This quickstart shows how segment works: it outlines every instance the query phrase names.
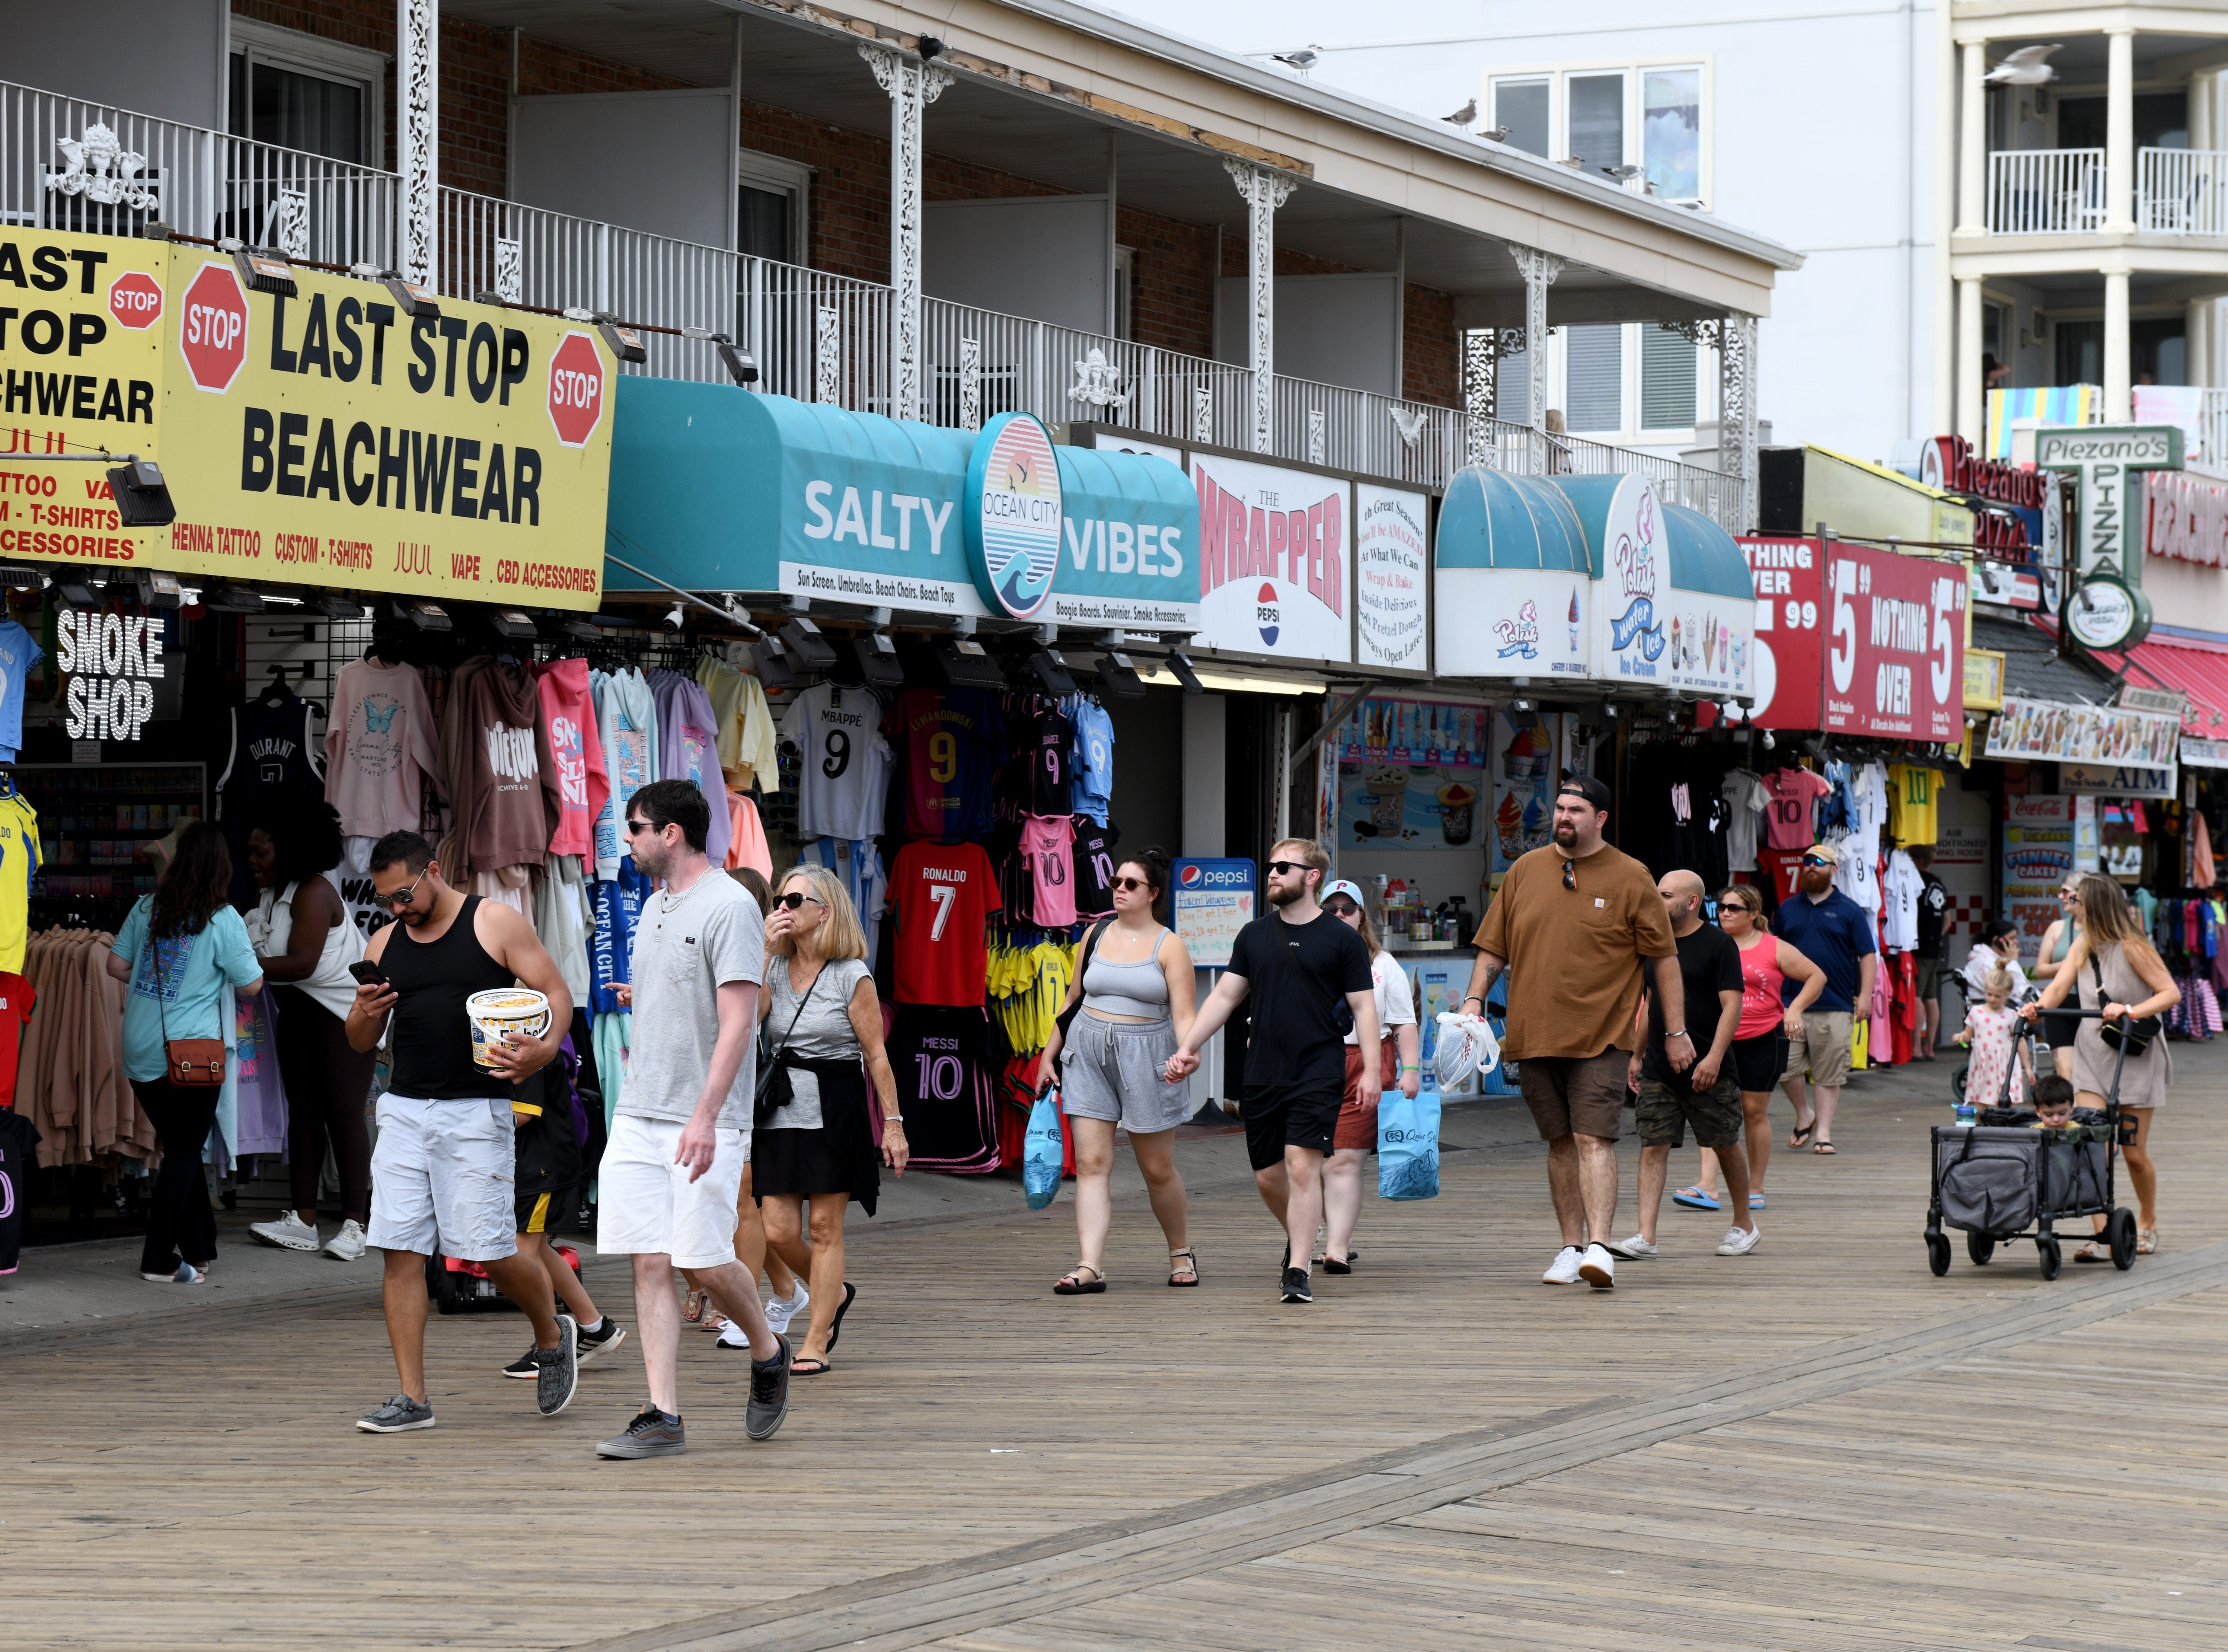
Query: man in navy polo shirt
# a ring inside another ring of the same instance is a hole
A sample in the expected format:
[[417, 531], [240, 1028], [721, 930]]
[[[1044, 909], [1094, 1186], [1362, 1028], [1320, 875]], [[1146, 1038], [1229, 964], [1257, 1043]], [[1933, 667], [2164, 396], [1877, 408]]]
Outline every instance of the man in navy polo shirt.
[[[1832, 1128], [1841, 1089], [1849, 1073], [1852, 1032], [1858, 1005], [1869, 1015], [1878, 956], [1873, 921], [1863, 907], [1833, 887], [1839, 854], [1834, 845], [1815, 842], [1802, 856], [1796, 894], [1781, 904], [1774, 918], [1774, 932], [1818, 966], [1827, 980], [1823, 991], [1802, 1018], [1802, 1032], [1791, 1039], [1783, 1086], [1796, 1110], [1796, 1124], [1788, 1146], [1798, 1149], [1815, 1137], [1814, 1153], [1833, 1155]], [[1789, 977], [1782, 991], [1790, 1000], [1800, 983]]]

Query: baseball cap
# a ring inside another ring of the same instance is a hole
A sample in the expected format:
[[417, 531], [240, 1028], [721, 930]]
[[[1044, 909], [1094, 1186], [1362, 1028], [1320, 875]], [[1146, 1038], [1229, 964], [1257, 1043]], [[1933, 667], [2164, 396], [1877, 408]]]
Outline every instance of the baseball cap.
[[1568, 793], [1574, 793], [1585, 797], [1597, 810], [1607, 811], [1611, 808], [1611, 793], [1606, 784], [1598, 778], [1590, 776], [1573, 776], [1562, 780], [1557, 789], [1557, 797]]
[[1326, 902], [1334, 896], [1344, 895], [1352, 900], [1357, 906], [1366, 907], [1367, 903], [1359, 887], [1353, 880], [1341, 879], [1334, 881], [1321, 891], [1319, 902]]
[[1815, 857], [1834, 863], [1838, 863], [1839, 851], [1834, 845], [1821, 842], [1815, 843], [1804, 851], [1805, 858]]

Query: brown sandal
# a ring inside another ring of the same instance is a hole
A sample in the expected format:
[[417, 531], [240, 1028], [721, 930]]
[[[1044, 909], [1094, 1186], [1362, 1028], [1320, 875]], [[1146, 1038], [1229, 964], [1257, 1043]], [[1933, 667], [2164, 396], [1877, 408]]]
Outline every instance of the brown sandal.
[[1199, 1286], [1200, 1281], [1195, 1249], [1188, 1246], [1169, 1252], [1172, 1265], [1168, 1284], [1171, 1288], [1192, 1288]]
[[686, 1293], [682, 1309], [682, 1317], [684, 1322], [696, 1324], [701, 1321], [709, 1301], [708, 1291], [698, 1289], [691, 1289]]

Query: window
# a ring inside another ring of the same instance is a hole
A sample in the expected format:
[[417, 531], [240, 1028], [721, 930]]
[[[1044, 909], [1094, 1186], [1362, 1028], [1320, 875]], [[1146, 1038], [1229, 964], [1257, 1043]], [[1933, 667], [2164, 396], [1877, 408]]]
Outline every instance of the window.
[[1565, 342], [1565, 426], [1571, 432], [1618, 432], [1623, 428], [1623, 325], [1613, 323], [1568, 327], [1563, 330]]
[[1706, 202], [1710, 161], [1706, 111], [1709, 69], [1706, 63], [1641, 61], [1527, 69], [1489, 77], [1487, 86], [1495, 125], [1507, 129], [1509, 145], [1555, 162], [1575, 161], [1588, 176], [1635, 166], [1648, 192], [1661, 199]]
[[1691, 429], [1697, 421], [1697, 351], [1693, 342], [1653, 323], [1641, 327], [1641, 428], [1646, 432]]
[[230, 20], [227, 129], [232, 135], [355, 164], [382, 166], [384, 142], [381, 106], [387, 54], [234, 16]]
[[739, 152], [738, 174], [737, 252], [779, 263], [803, 264], [809, 262], [807, 233], [810, 166], [746, 149]]

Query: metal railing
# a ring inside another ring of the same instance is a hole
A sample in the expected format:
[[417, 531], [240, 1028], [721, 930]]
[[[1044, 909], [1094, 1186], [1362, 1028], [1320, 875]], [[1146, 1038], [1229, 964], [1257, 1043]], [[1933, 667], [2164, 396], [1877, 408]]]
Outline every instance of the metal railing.
[[2100, 148], [1995, 151], [1989, 156], [1986, 223], [1988, 233], [1998, 234], [2041, 234], [2088, 233], [2102, 229], [2107, 211], [2105, 150]]
[[2202, 389], [2199, 419], [2199, 452], [2189, 457], [2216, 472], [2228, 472], [2228, 388], [2209, 387]]
[[392, 260], [398, 219], [399, 180], [391, 173], [6, 82], [0, 82], [0, 222], [54, 230], [132, 235], [149, 221], [162, 221], [195, 234], [279, 247], [295, 257], [342, 263]]
[[2202, 236], [2228, 236], [2228, 151], [2146, 148], [2138, 152], [2136, 219], [2140, 228], [2157, 233]]

